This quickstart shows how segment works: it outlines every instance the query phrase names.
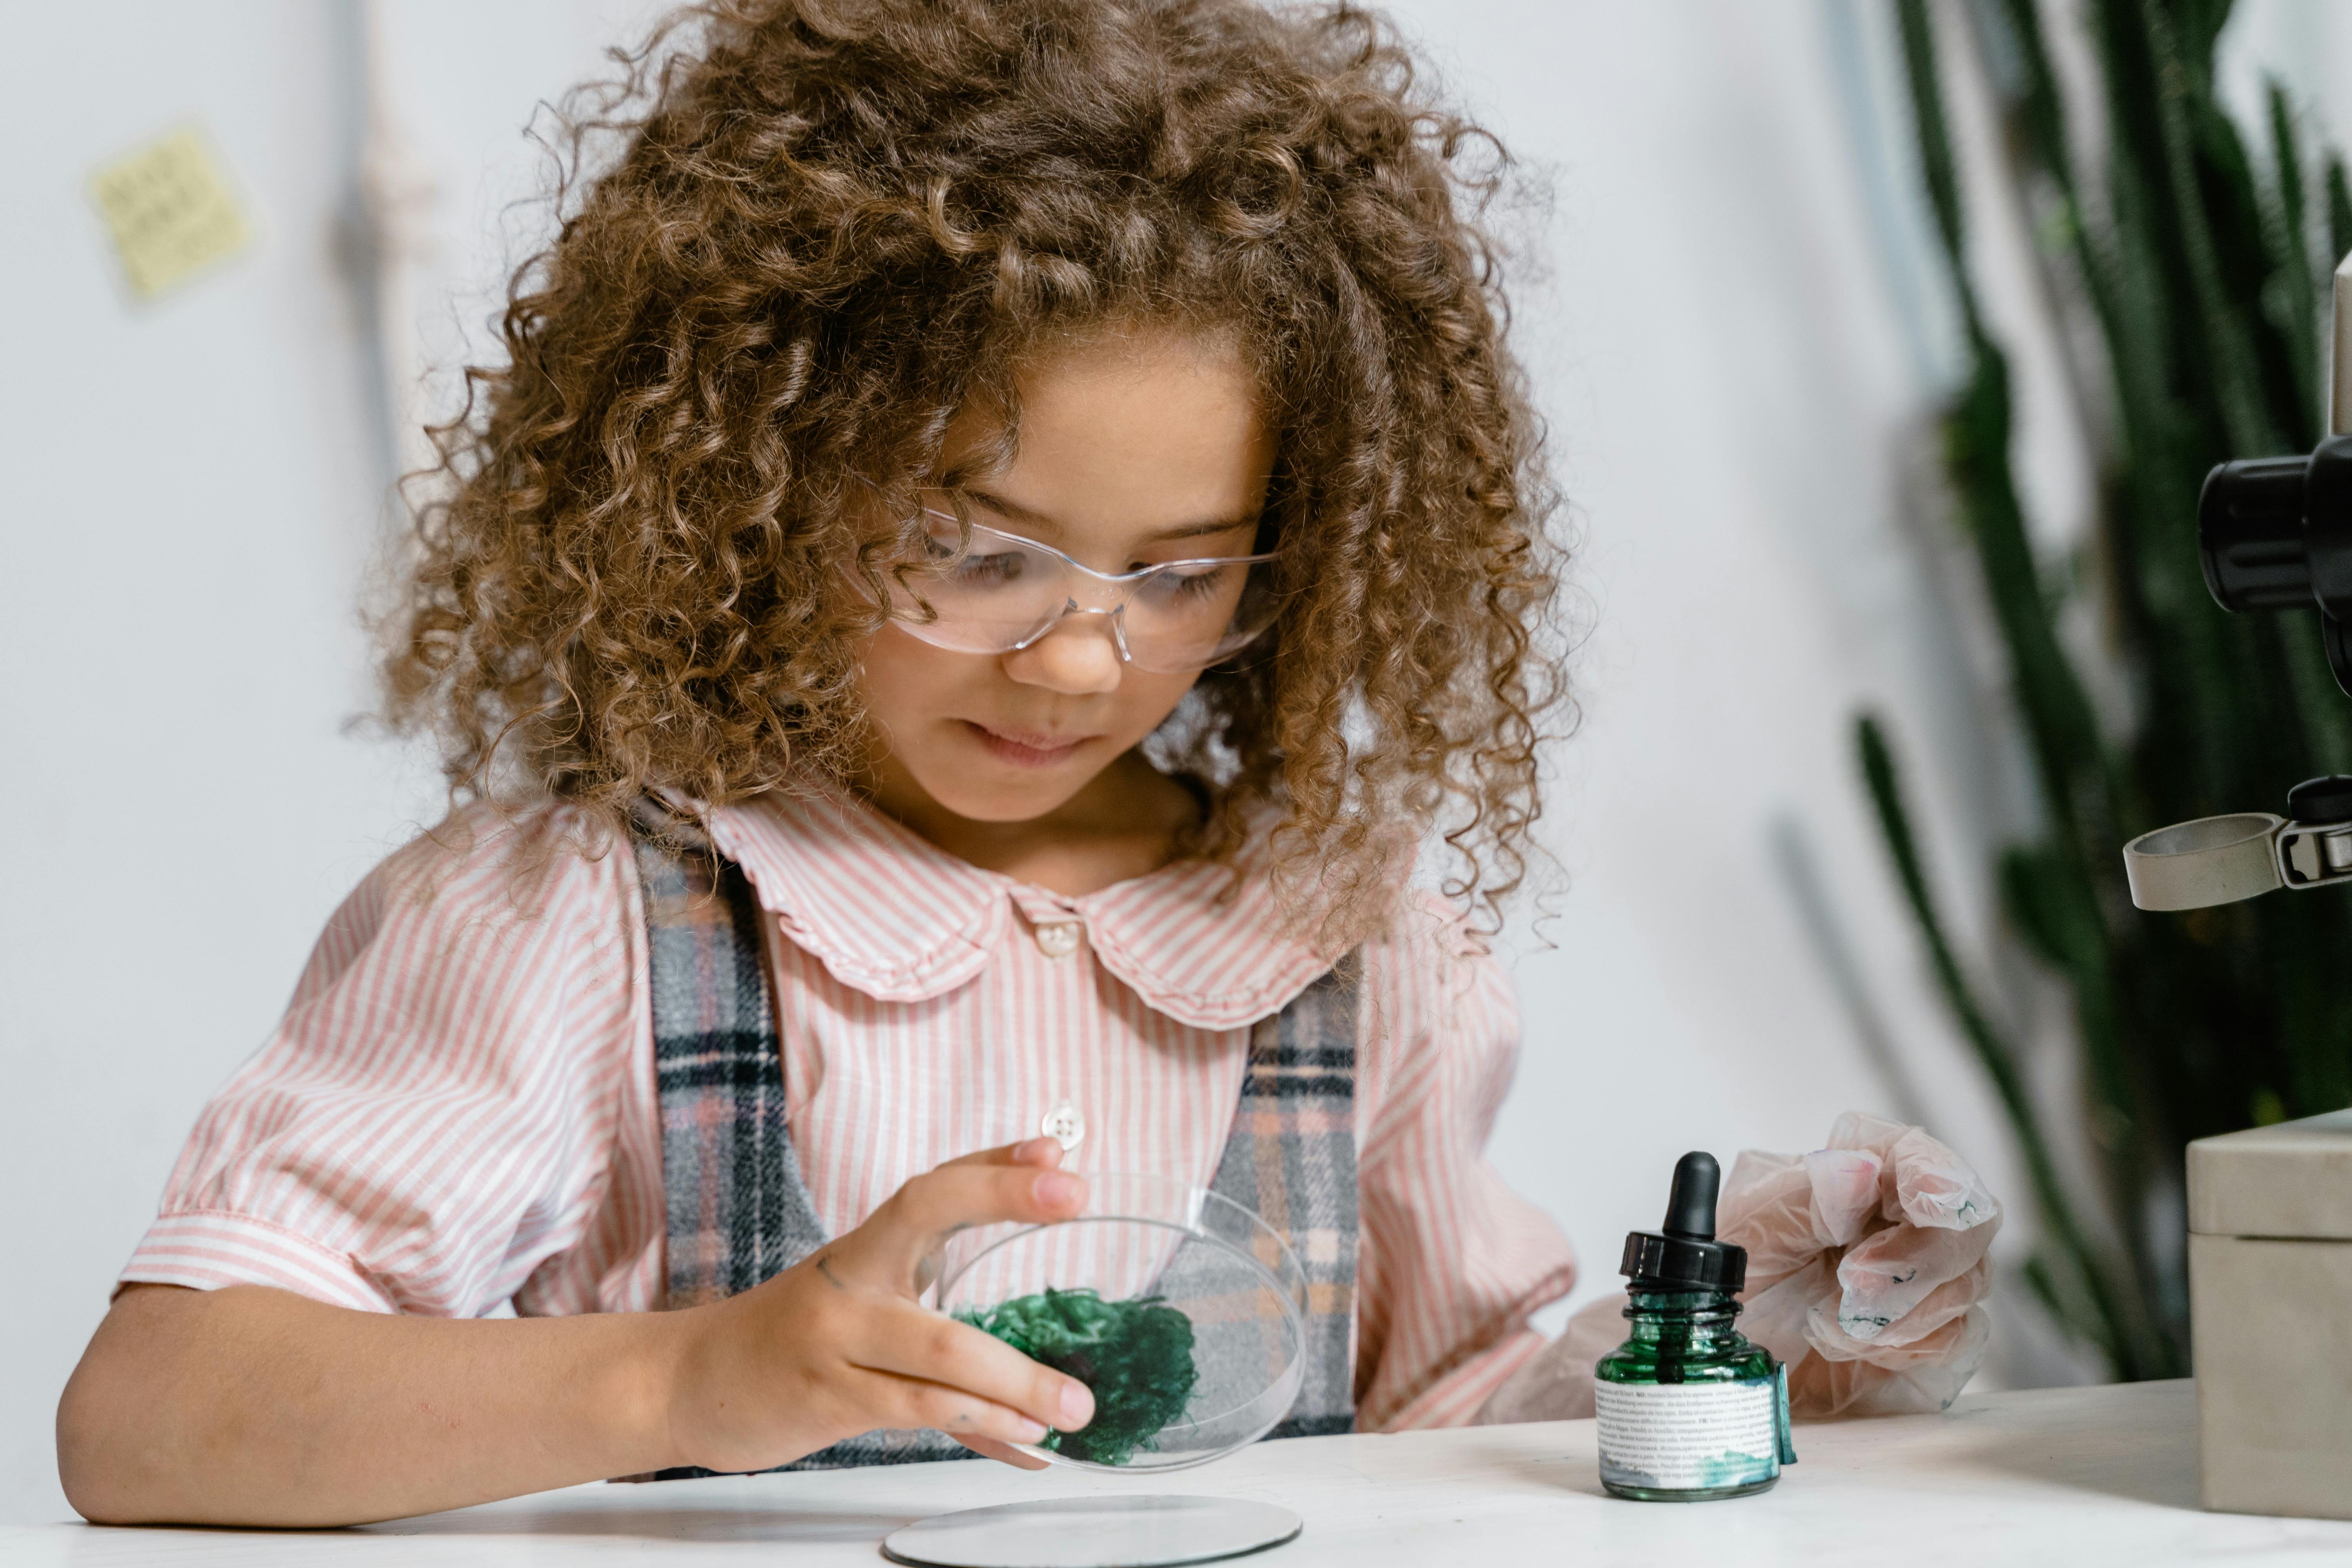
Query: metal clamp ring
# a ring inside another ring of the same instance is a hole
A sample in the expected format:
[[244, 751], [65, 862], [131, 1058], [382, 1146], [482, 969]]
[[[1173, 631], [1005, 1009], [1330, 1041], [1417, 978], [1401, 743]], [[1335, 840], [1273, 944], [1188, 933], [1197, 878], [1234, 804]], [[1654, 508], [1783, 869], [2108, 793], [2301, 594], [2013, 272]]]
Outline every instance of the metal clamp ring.
[[2197, 909], [2249, 899], [2283, 887], [2274, 840], [2287, 820], [2273, 814], [2234, 814], [2208, 817], [2152, 831], [2130, 841], [2124, 850], [2131, 898], [2137, 909], [2161, 911]]

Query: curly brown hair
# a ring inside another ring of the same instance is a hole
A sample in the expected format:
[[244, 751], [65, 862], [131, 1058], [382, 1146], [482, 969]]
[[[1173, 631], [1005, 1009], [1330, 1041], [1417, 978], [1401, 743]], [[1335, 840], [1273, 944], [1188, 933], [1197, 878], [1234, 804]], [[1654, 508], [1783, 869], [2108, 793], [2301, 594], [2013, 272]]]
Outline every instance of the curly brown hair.
[[501, 321], [506, 365], [468, 369], [467, 413], [433, 433], [442, 458], [403, 573], [383, 674], [394, 725], [437, 736], [454, 798], [550, 795], [610, 810], [663, 785], [717, 805], [856, 771], [870, 731], [858, 700], [858, 648], [877, 618], [842, 570], [887, 571], [957, 411], [980, 402], [1017, 423], [1019, 369], [1054, 346], [1121, 324], [1164, 323], [1234, 335], [1253, 368], [1279, 456], [1266, 520], [1285, 601], [1270, 653], [1208, 671], [1152, 743], [1155, 760], [1211, 780], [1220, 806], [1191, 849], [1230, 861], [1255, 824], [1276, 818], [1274, 864], [1335, 910], [1392, 884], [1400, 837], [1434, 832], [1454, 850], [1448, 891], [1493, 903], [1526, 876], [1543, 724], [1566, 705], [1557, 640], [1546, 630], [1560, 568], [1539, 431], [1506, 338], [1496, 247], [1480, 224], [1508, 165], [1493, 140], [1433, 100], [1390, 26], [1353, 6], [1276, 13], [1242, 0], [721, 0], [673, 16], [609, 84], [567, 101], [570, 167], [599, 132], [617, 145], [600, 174], [558, 186], [559, 235], [516, 272]]

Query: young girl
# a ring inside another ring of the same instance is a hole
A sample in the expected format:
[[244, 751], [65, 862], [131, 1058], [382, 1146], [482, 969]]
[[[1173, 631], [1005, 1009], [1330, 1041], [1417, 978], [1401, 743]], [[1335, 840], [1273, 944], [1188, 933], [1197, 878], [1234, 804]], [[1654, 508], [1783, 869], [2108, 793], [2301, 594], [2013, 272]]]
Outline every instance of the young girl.
[[[618, 154], [517, 285], [478, 416], [442, 433], [449, 487], [421, 528], [387, 676], [393, 715], [437, 735], [461, 809], [374, 871], [328, 925], [278, 1032], [205, 1110], [58, 1414], [65, 1486], [91, 1520], [321, 1524], [407, 1514], [604, 1477], [988, 1454], [1090, 1418], [1088, 1389], [919, 1302], [921, 1261], [957, 1226], [1078, 1214], [1088, 1171], [1150, 1171], [1215, 1187], [1286, 1231], [1312, 1286], [1309, 1372], [1289, 1433], [1578, 1413], [1574, 1368], [1526, 1325], [1573, 1281], [1567, 1244], [1482, 1161], [1517, 1042], [1508, 986], [1467, 920], [1517, 882], [1536, 806], [1537, 745], [1560, 689], [1542, 623], [1555, 586], [1549, 492], [1460, 153], [1483, 139], [1415, 94], [1406, 56], [1362, 13], [1274, 15], [1236, 0], [732, 0], [692, 16]], [[1970, 1363], [1982, 1326], [1972, 1295], [1913, 1335], [1916, 1363]], [[1444, 898], [1408, 891], [1423, 843], [1451, 854]]]

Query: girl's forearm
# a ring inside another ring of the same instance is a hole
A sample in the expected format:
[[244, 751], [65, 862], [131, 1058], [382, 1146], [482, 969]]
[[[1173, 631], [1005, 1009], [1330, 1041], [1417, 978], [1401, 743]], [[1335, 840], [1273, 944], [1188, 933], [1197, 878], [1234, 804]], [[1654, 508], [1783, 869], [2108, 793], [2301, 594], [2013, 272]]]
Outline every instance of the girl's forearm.
[[119, 1298], [67, 1387], [58, 1414], [60, 1475], [71, 1504], [92, 1521], [302, 1526], [342, 1524], [420, 1513], [677, 1464], [667, 1427], [668, 1394], [682, 1326], [677, 1314], [619, 1314], [521, 1320], [457, 1321], [361, 1313], [257, 1286], [208, 1291], [143, 1286]]

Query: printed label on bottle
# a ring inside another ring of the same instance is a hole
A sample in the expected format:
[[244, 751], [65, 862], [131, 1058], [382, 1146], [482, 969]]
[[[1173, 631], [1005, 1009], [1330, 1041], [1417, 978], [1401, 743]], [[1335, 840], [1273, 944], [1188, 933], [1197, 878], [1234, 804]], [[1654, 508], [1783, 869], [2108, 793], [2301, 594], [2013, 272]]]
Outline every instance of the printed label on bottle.
[[1621, 1486], [1664, 1490], [1697, 1490], [1742, 1486], [1776, 1478], [1779, 1472], [1779, 1380], [1763, 1378], [1728, 1384], [1628, 1384], [1595, 1383], [1601, 1476], [1604, 1482]]

